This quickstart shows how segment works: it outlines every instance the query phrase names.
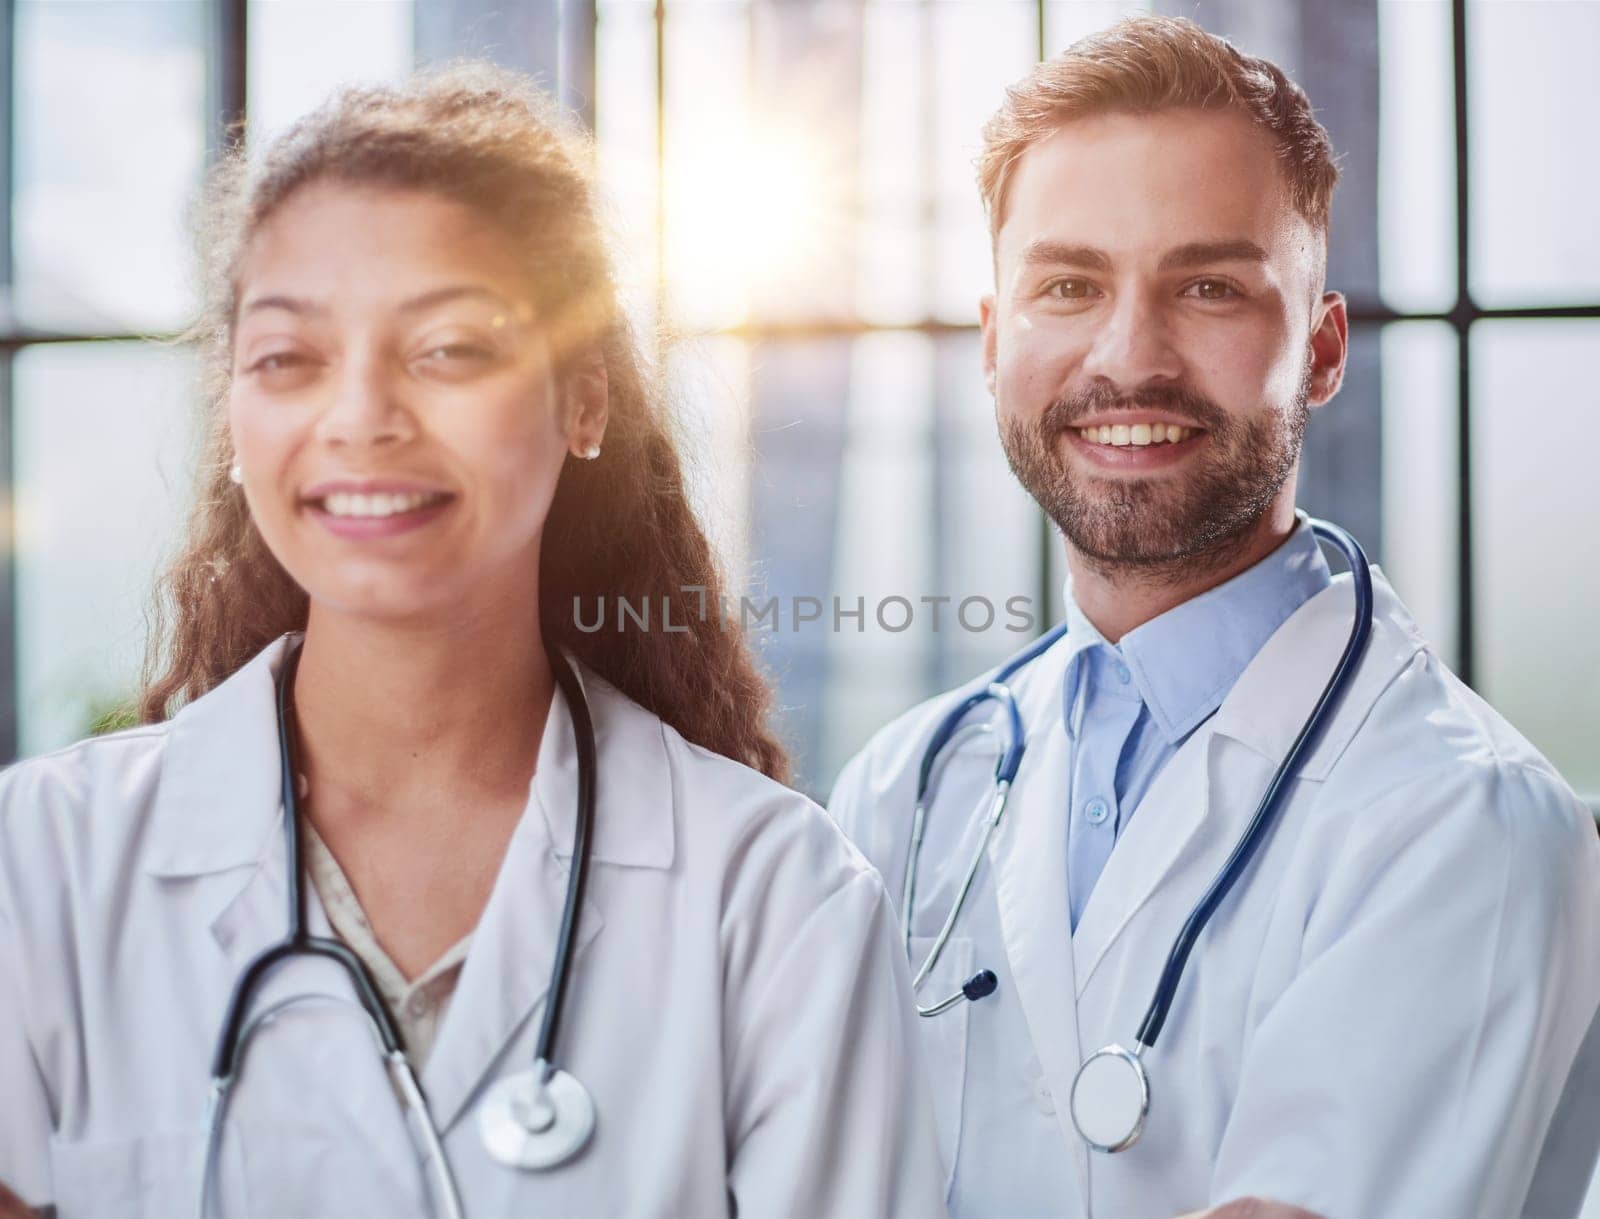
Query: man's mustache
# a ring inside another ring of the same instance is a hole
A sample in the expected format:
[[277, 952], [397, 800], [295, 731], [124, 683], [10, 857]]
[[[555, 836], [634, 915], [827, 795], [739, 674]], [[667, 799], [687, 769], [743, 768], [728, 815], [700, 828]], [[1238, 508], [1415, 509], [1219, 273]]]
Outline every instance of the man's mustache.
[[1075, 428], [1095, 414], [1116, 409], [1157, 409], [1184, 420], [1189, 424], [1219, 435], [1226, 433], [1232, 424], [1225, 412], [1209, 399], [1182, 386], [1148, 386], [1127, 394], [1112, 386], [1098, 385], [1057, 399], [1047, 407], [1040, 420], [1040, 430], [1046, 437]]

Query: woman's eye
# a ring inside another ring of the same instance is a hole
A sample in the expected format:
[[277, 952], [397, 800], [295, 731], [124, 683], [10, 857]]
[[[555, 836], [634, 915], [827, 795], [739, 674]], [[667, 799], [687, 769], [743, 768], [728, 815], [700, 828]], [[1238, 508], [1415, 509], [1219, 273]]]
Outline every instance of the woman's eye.
[[1191, 284], [1186, 291], [1203, 300], [1222, 300], [1239, 295], [1232, 285], [1219, 279], [1203, 279]]
[[283, 372], [305, 367], [311, 363], [307, 357], [297, 352], [286, 351], [268, 353], [255, 361], [247, 371], [253, 373], [272, 373]]
[[433, 363], [442, 363], [485, 362], [494, 358], [494, 352], [487, 348], [472, 343], [458, 342], [435, 346], [424, 352], [423, 359]]

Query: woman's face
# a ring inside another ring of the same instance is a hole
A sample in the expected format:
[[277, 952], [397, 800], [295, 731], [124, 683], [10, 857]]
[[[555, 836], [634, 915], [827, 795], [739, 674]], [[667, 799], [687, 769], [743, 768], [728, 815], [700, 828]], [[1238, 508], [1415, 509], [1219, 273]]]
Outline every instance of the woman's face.
[[540, 537], [563, 462], [601, 439], [605, 414], [603, 373], [558, 381], [551, 353], [532, 310], [510, 245], [466, 206], [434, 194], [324, 182], [299, 188], [257, 229], [241, 265], [228, 413], [249, 511], [273, 553], [321, 610], [392, 619], [461, 618], [476, 610], [535, 605]]

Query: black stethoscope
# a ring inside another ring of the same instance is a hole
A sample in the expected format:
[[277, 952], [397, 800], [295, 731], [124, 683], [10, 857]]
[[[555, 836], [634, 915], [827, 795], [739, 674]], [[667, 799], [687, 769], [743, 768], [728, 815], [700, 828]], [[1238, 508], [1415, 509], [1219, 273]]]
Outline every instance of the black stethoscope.
[[[205, 1119], [206, 1143], [198, 1209], [201, 1219], [208, 1215], [224, 1116], [250, 1038], [257, 1029], [287, 1008], [307, 1001], [350, 1003], [329, 994], [297, 994], [275, 1003], [245, 1021], [251, 1001], [275, 967], [294, 957], [316, 957], [332, 961], [344, 971], [366, 1016], [404, 1111], [413, 1119], [446, 1219], [463, 1219], [459, 1191], [426, 1100], [404, 1050], [401, 1035], [365, 965], [344, 942], [308, 933], [295, 784], [297, 769], [287, 712], [302, 645], [292, 641], [281, 665], [276, 690], [287, 879], [289, 931], [284, 939], [259, 953], [246, 967], [234, 986], [213, 1059], [211, 1087]], [[509, 1167], [536, 1170], [556, 1167], [577, 1155], [588, 1142], [595, 1124], [595, 1107], [586, 1089], [573, 1075], [554, 1066], [553, 1052], [571, 966], [575, 929], [587, 876], [595, 803], [596, 749], [590, 709], [577, 675], [558, 650], [546, 644], [554, 678], [565, 699], [573, 725], [578, 764], [576, 821], [571, 864], [548, 994], [531, 1069], [502, 1078], [490, 1088], [479, 1110], [480, 1135], [490, 1156]]]
[[[1314, 519], [1308, 522], [1315, 536], [1339, 548], [1351, 571], [1355, 597], [1354, 621], [1346, 646], [1322, 693], [1283, 760], [1239, 842], [1188, 917], [1173, 944], [1131, 1051], [1116, 1043], [1102, 1047], [1081, 1064], [1073, 1083], [1070, 1109], [1075, 1127], [1091, 1149], [1116, 1153], [1134, 1145], [1142, 1134], [1150, 1105], [1150, 1082], [1141, 1055], [1155, 1044], [1170, 1011], [1186, 963], [1203, 929], [1246, 869], [1271, 828], [1283, 798], [1302, 761], [1326, 725], [1369, 640], [1374, 618], [1374, 600], [1367, 556], [1352, 536], [1337, 525]], [[933, 783], [952, 742], [961, 732], [998, 732], [987, 725], [961, 726], [972, 711], [989, 702], [999, 703], [1005, 728], [995, 770], [994, 788], [979, 840], [950, 910], [913, 981], [914, 992], [922, 986], [944, 950], [1004, 810], [1027, 744], [1017, 701], [1007, 683], [1021, 669], [1066, 635], [1065, 624], [1047, 633], [1005, 664], [991, 681], [959, 702], [937, 726], [921, 759], [902, 899], [902, 924], [909, 953], [918, 866]], [[994, 972], [979, 970], [950, 996], [917, 1009], [920, 1016], [934, 1017], [965, 1000], [976, 1001], [994, 993], [998, 984]]]

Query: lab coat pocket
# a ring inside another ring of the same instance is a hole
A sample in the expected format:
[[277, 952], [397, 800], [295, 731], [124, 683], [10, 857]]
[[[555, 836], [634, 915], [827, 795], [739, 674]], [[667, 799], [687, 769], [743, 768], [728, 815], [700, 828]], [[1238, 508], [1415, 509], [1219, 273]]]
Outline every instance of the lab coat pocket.
[[[959, 1147], [964, 1087], [970, 1002], [964, 1000], [936, 1016], [917, 1018], [925, 1079], [932, 1094], [936, 1131], [945, 1174], [947, 1195], [953, 1181]], [[973, 972], [974, 947], [972, 939], [952, 938], [947, 942], [941, 956], [918, 992], [917, 1001], [922, 1006], [933, 1005], [959, 990]], [[910, 958], [913, 974], [920, 968], [934, 942], [934, 937], [911, 937]]]
[[[194, 1128], [119, 1139], [51, 1140], [51, 1163], [57, 1219], [164, 1219], [196, 1213], [205, 1148], [205, 1136], [197, 1121]], [[225, 1190], [222, 1199], [213, 1199], [212, 1213], [234, 1219], [245, 1212], [237, 1199]]]

